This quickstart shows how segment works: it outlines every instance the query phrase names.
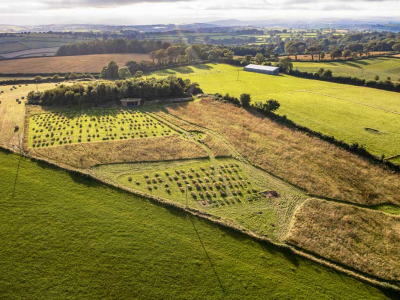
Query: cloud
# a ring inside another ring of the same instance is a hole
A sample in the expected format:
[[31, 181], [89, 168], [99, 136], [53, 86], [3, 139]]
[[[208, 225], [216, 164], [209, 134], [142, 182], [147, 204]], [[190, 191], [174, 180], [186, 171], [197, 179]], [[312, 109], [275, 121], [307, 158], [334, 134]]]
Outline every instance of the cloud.
[[195, 1], [193, 0], [39, 0], [38, 2], [45, 4], [51, 9], [69, 8], [84, 7], [103, 8], [112, 7], [116, 7], [135, 4], [148, 3], [165, 3], [186, 2]]

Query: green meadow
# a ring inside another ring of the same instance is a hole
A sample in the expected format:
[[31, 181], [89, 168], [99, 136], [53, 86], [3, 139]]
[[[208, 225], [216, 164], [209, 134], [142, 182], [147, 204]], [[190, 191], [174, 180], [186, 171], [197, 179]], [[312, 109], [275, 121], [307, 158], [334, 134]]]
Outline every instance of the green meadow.
[[300, 70], [298, 71], [317, 72], [321, 68], [332, 70], [334, 76], [347, 76], [361, 78], [368, 80], [373, 80], [377, 74], [383, 82], [390, 76], [392, 81], [396, 82], [400, 82], [400, 59], [378, 57], [380, 58], [373, 58], [354, 61], [330, 62], [293, 62], [294, 68]]
[[386, 294], [374, 287], [281, 250], [273, 246], [263, 245], [242, 235], [226, 230], [202, 220], [174, 210], [170, 210], [133, 195], [109, 187], [81, 176], [15, 155], [0, 152], [0, 241], [0, 299], [228, 299], [387, 299], [396, 297]]
[[221, 64], [205, 64], [158, 71], [145, 75], [159, 77], [171, 75], [176, 75], [199, 83], [205, 93], [228, 93], [232, 96], [238, 96], [243, 93], [251, 94], [253, 101], [265, 101], [269, 99], [274, 99], [279, 101], [281, 105], [277, 113], [286, 116], [297, 123], [349, 143], [358, 143], [365, 146], [372, 153], [379, 156], [383, 154], [387, 157], [400, 153], [400, 94], [376, 89], [339, 84], [293, 77], [288, 75], [272, 76], [242, 71], [244, 68]]

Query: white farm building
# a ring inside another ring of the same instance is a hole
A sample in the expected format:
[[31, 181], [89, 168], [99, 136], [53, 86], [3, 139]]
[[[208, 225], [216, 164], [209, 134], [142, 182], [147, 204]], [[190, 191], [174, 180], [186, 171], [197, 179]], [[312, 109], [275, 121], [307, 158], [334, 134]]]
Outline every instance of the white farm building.
[[271, 75], [279, 75], [279, 67], [266, 66], [251, 64], [250, 64], [245, 67], [244, 66], [244, 71], [254, 72], [259, 73]]

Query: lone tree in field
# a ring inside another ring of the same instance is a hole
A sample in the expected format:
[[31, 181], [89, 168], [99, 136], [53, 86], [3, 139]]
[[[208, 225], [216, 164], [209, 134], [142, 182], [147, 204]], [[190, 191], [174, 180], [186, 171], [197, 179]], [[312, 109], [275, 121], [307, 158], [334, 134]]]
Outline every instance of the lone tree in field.
[[240, 95], [240, 102], [242, 107], [244, 108], [248, 108], [250, 105], [251, 98], [250, 94], [249, 94], [244, 93]]
[[55, 74], [52, 78], [53, 81], [58, 81], [60, 78], [58, 74]]
[[379, 81], [380, 77], [377, 75], [375, 75], [374, 79], [376, 80], [374, 81]]
[[38, 82], [42, 81], [42, 77], [41, 76], [37, 76], [33, 79], [37, 82]]
[[262, 53], [257, 53], [255, 57], [255, 60], [256, 64], [261, 65], [264, 61], [265, 59]]

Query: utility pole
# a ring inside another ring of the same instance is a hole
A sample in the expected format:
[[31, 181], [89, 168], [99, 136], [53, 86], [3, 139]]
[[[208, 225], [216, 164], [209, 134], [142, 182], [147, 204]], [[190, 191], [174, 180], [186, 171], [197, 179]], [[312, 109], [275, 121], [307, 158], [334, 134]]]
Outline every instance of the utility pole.
[[188, 208], [188, 194], [187, 196], [188, 190], [188, 185], [186, 185], [186, 208]]

